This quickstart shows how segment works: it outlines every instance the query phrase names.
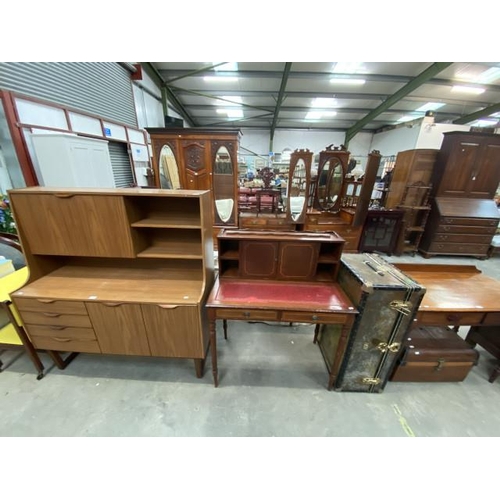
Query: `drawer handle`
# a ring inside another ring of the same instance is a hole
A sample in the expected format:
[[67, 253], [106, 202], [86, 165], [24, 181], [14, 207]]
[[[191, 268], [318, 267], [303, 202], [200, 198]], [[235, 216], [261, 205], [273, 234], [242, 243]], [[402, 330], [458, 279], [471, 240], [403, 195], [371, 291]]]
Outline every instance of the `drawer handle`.
[[47, 317], [58, 317], [62, 315], [57, 313], [52, 313], [44, 312], [42, 314]]
[[449, 321], [457, 321], [461, 319], [462, 317], [462, 315], [458, 314], [448, 314], [446, 318]]
[[59, 326], [53, 325], [49, 325], [48, 327], [53, 330], [64, 330], [68, 327], [64, 326]]
[[175, 305], [161, 304], [157, 304], [157, 306], [163, 309], [175, 309], [179, 306]]
[[72, 340], [67, 338], [52, 337], [53, 340], [60, 342], [69, 342]]
[[109, 307], [116, 307], [122, 305], [123, 303], [106, 302], [102, 302], [103, 305]]
[[244, 313], [243, 311], [243, 315], [245, 318], [249, 318], [250, 316], [250, 312], [246, 311]]
[[53, 303], [56, 301], [52, 299], [36, 299], [38, 302], [46, 304]]
[[312, 320], [318, 320], [318, 315], [314, 314], [316, 315], [312, 315]]
[[64, 199], [70, 198], [74, 196], [74, 194], [70, 193], [56, 193], [53, 195], [59, 198]]

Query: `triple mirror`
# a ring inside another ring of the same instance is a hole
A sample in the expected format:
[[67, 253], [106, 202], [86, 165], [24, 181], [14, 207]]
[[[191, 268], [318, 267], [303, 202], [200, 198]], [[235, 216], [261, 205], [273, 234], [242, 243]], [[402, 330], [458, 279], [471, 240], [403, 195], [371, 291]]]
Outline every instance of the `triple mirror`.
[[294, 223], [304, 223], [305, 217], [307, 210], [310, 187], [311, 168], [313, 153], [307, 149], [302, 149], [293, 151], [290, 157], [290, 161], [288, 185], [287, 196], [287, 218]]

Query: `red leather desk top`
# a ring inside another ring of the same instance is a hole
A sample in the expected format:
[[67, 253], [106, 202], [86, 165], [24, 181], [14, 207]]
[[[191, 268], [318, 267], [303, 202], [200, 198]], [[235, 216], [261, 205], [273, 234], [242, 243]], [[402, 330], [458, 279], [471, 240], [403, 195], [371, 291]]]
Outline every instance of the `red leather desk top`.
[[305, 283], [275, 282], [244, 280], [221, 280], [217, 279], [206, 305], [210, 307], [230, 307], [264, 309], [280, 309], [354, 313], [358, 312], [337, 283]]

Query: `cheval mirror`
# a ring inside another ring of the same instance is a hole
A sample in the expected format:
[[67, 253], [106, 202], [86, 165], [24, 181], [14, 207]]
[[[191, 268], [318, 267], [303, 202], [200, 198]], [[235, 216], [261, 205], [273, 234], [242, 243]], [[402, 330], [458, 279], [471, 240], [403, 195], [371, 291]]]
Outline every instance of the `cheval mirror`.
[[160, 181], [160, 187], [164, 189], [180, 189], [181, 187], [177, 162], [172, 148], [168, 145], [163, 145], [160, 152], [158, 163], [158, 173]]
[[235, 189], [234, 162], [226, 146], [221, 145], [215, 150], [213, 160], [212, 182], [215, 208], [214, 213], [215, 224], [230, 225], [235, 225], [235, 202], [234, 197]]
[[297, 149], [291, 154], [290, 158], [289, 175], [286, 206], [287, 220], [297, 224], [304, 223], [307, 210], [308, 198], [311, 179], [311, 168], [313, 153], [307, 149]]
[[320, 153], [316, 184], [314, 206], [321, 211], [325, 212], [336, 213], [340, 211], [344, 180], [347, 170], [347, 164], [350, 153], [342, 146], [333, 148], [330, 146]]

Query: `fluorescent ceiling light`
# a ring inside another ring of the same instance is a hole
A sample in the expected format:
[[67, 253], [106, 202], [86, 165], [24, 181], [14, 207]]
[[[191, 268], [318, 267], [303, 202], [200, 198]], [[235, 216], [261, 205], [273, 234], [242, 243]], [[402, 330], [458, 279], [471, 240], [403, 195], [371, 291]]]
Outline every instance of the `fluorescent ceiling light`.
[[405, 115], [396, 121], [401, 123], [410, 121], [415, 120], [419, 118], [418, 116], [410, 115]]
[[337, 77], [330, 79], [330, 83], [344, 84], [351, 85], [361, 85], [366, 83], [366, 80], [364, 79], [344, 78]]
[[[241, 106], [242, 102], [242, 97], [240, 96], [221, 96], [221, 99], [223, 99], [226, 101], [220, 101], [221, 105], [230, 106]], [[228, 101], [233, 101], [231, 102], [226, 102]]]
[[477, 81], [480, 83], [491, 83], [495, 81], [500, 78], [500, 68], [496, 67], [493, 67], [483, 72], [478, 76]]
[[476, 122], [471, 123], [471, 126], [484, 127], [495, 127], [498, 123], [498, 121], [493, 120], [481, 119], [479, 120], [474, 121]]
[[216, 81], [220, 82], [237, 81], [238, 79], [237, 77], [217, 76], [205, 76], [204, 79], [206, 81]]
[[483, 93], [486, 89], [476, 87], [472, 87], [456, 85], [457, 86], [453, 86], [451, 90], [456, 92], [460, 92], [474, 94], [479, 94]]
[[491, 114], [490, 117], [495, 118], [500, 118], [500, 112], [496, 112], [498, 113]]
[[444, 106], [445, 106], [445, 103], [428, 102], [422, 106], [416, 109], [415, 111], [420, 112], [433, 111], [439, 109]]
[[225, 114], [230, 118], [240, 118], [244, 117], [243, 111], [244, 110], [236, 108], [238, 109], [217, 109], [217, 113], [221, 114]]
[[332, 72], [337, 73], [361, 73], [365, 71], [365, 69], [362, 62], [335, 62], [332, 68]]
[[323, 117], [331, 117], [336, 115], [337, 113], [334, 111], [323, 112], [319, 111], [311, 111], [306, 114], [305, 120], [315, 120], [320, 119]]
[[314, 98], [312, 102], [311, 107], [315, 108], [334, 107], [335, 107], [336, 103], [337, 103], [336, 99], [332, 98]]
[[[238, 63], [236, 62], [228, 62], [228, 63], [218, 66], [213, 69], [216, 71], [238, 71]], [[214, 66], [218, 62], [213, 62]]]

